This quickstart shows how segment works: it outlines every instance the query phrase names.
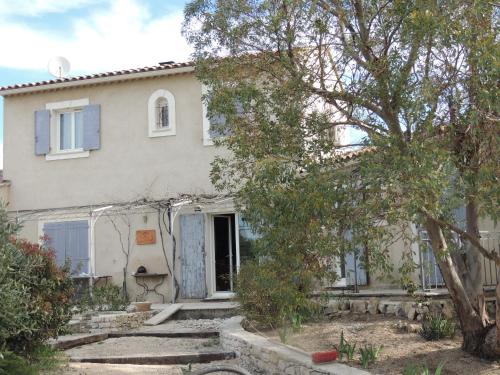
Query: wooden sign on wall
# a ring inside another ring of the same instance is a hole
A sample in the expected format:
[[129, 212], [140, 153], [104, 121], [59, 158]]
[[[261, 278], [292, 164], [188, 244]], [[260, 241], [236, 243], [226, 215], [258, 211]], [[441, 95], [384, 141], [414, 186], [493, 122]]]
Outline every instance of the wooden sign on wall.
[[156, 242], [156, 231], [154, 230], [137, 230], [136, 233], [136, 244], [139, 245], [144, 245], [155, 244]]

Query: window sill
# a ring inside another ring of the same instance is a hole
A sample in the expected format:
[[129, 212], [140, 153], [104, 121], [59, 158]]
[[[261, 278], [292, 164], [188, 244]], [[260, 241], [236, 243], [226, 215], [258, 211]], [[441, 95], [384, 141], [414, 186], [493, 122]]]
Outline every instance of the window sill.
[[213, 146], [214, 144], [213, 140], [210, 138], [204, 138], [203, 141], [203, 145], [206, 146]]
[[89, 151], [72, 151], [68, 152], [63, 152], [48, 154], [46, 156], [46, 160], [50, 161], [57, 160], [59, 160], [81, 158], [89, 157], [90, 153]]
[[149, 136], [150, 138], [155, 137], [174, 136], [176, 135], [175, 129], [169, 128], [165, 129], [150, 129], [149, 134]]

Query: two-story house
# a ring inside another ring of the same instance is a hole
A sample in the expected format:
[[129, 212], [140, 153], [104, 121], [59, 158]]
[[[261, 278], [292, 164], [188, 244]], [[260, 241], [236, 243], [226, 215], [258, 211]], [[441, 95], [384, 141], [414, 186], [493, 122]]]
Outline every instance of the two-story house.
[[[112, 72], [4, 87], [0, 91], [4, 98], [4, 175], [3, 192], [9, 211], [23, 223], [22, 236], [35, 242], [45, 235], [60, 264], [69, 257], [75, 275], [95, 282], [104, 277], [121, 286], [124, 280], [131, 299], [146, 292], [145, 299], [170, 301], [176, 293], [181, 298], [221, 297], [231, 292], [233, 280], [244, 252], [239, 245], [251, 234], [233, 207], [231, 200], [217, 193], [209, 181], [210, 163], [218, 151], [213, 145], [205, 109], [202, 103], [202, 86], [194, 77], [192, 63], [163, 63], [153, 67]], [[133, 275], [141, 265], [146, 269], [145, 273]]]
[[[74, 275], [91, 283], [110, 282], [125, 287], [131, 299], [142, 298], [153, 301], [171, 301], [177, 299], [224, 298], [232, 295], [234, 277], [247, 256], [254, 236], [241, 216], [236, 212], [231, 198], [215, 191], [210, 181], [210, 164], [216, 155], [227, 151], [214, 147], [208, 119], [202, 99], [203, 87], [195, 77], [193, 64], [169, 62], [150, 67], [16, 85], [0, 88], [0, 93], [4, 98], [4, 180], [0, 185], [0, 198], [8, 202], [8, 211], [23, 224], [21, 236], [36, 242], [44, 236], [61, 264], [70, 259]], [[368, 284], [372, 287], [392, 287], [391, 282], [367, 274], [357, 259], [348, 256], [338, 270], [342, 278], [340, 284]], [[415, 282], [438, 286], [442, 281], [430, 251], [416, 246], [414, 259], [422, 265], [420, 274], [415, 273]], [[400, 243], [390, 247], [391, 257], [397, 265], [404, 244]]]

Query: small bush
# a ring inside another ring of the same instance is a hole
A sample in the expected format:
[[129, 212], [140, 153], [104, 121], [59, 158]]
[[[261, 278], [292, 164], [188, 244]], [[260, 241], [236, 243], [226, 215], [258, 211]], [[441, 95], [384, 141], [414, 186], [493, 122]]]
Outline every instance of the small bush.
[[419, 333], [422, 337], [428, 341], [432, 341], [439, 340], [445, 338], [453, 338], [455, 334], [456, 328], [456, 324], [451, 320], [447, 319], [441, 315], [436, 315], [434, 316], [428, 316], [423, 322], [422, 327]]
[[236, 292], [241, 305], [241, 308], [248, 319], [269, 327], [282, 329], [281, 335], [284, 342], [289, 332], [288, 327], [299, 329], [303, 321], [309, 319], [319, 311], [319, 304], [308, 297], [312, 289], [312, 279], [297, 271], [287, 270], [273, 260], [267, 260], [260, 263], [256, 261], [249, 261], [242, 266], [236, 284]]
[[61, 268], [57, 266], [53, 252], [46, 247], [15, 238], [20, 227], [9, 219], [4, 209], [0, 207], [0, 346], [0, 350], [28, 357], [33, 351], [49, 338], [59, 336], [71, 316], [71, 300], [73, 293], [73, 283], [69, 275], [67, 267]]
[[110, 284], [108, 285], [92, 288], [92, 295], [89, 290], [86, 290], [80, 299], [77, 303], [77, 306], [80, 311], [96, 310], [94, 311], [116, 311], [125, 310], [129, 303], [128, 299], [123, 294], [121, 290], [118, 286]]

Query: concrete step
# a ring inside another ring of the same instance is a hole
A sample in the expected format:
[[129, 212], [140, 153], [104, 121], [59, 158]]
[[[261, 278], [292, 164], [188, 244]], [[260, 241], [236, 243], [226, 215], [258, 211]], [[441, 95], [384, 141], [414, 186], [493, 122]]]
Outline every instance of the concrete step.
[[160, 312], [144, 322], [144, 325], [151, 326], [157, 325], [163, 322], [171, 317], [178, 311], [183, 307], [183, 304], [173, 304], [169, 305]]
[[234, 352], [224, 351], [218, 352], [181, 352], [163, 355], [147, 356], [110, 356], [88, 357], [71, 357], [70, 362], [98, 363], [119, 364], [152, 365], [171, 365], [180, 364], [184, 365], [192, 363], [208, 363], [213, 361], [217, 361], [234, 359], [236, 356]]

